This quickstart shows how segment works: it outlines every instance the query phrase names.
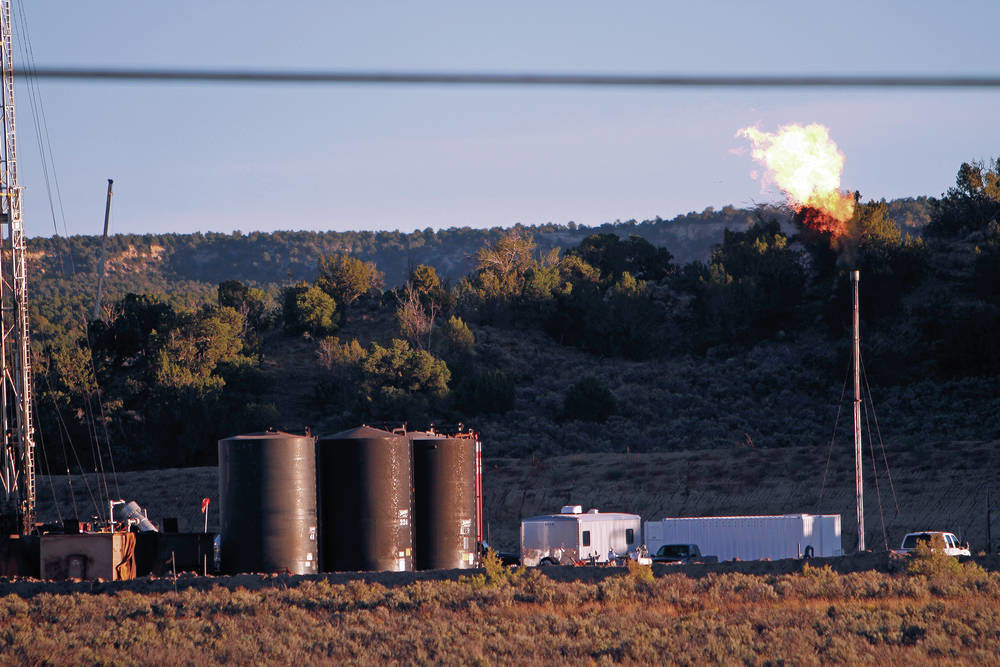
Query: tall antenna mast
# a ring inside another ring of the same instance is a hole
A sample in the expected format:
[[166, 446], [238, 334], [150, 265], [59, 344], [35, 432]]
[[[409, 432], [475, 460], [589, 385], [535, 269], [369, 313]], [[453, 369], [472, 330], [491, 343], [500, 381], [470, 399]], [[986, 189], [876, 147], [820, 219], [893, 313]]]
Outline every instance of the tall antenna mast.
[[858, 534], [858, 552], [865, 551], [864, 508], [863, 503], [863, 477], [861, 427], [860, 415], [861, 399], [860, 376], [860, 332], [859, 309], [859, 271], [855, 270], [851, 274], [853, 293], [853, 366], [854, 388], [853, 416], [855, 461], [856, 491]]
[[22, 192], [17, 176], [11, 6], [11, 0], [0, 0], [0, 68], [2, 72], [2, 124], [3, 142], [0, 151], [0, 353], [0, 429], [2, 433], [2, 459], [0, 472], [0, 517], [16, 525], [20, 532], [27, 534], [34, 529], [36, 500], [34, 449], [34, 431], [32, 419], [31, 375], [29, 337], [29, 314], [27, 300], [25, 244], [22, 220], [21, 198]]

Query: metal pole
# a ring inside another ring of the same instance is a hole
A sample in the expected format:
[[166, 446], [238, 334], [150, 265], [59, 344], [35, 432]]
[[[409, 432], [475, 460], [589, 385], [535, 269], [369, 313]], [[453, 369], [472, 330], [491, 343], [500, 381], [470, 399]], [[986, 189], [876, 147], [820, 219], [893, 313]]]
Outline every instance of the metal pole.
[[860, 408], [861, 404], [860, 369], [860, 333], [859, 310], [859, 284], [860, 278], [859, 271], [855, 270], [851, 273], [853, 293], [853, 360], [854, 394], [853, 413], [856, 489], [857, 520], [858, 526], [858, 552], [865, 552], [865, 547], [864, 509], [863, 500], [863, 470]]
[[990, 489], [987, 485], [986, 492], [986, 523], [987, 543], [986, 554], [992, 554], [992, 539], [991, 535], [992, 513], [990, 498]]
[[476, 541], [480, 543], [484, 540], [483, 527], [484, 512], [483, 503], [484, 492], [483, 485], [483, 470], [482, 447], [478, 434], [474, 436], [475, 469], [476, 521]]
[[105, 270], [106, 256], [106, 245], [109, 229], [109, 221], [112, 192], [113, 179], [108, 179], [108, 183], [106, 199], [106, 207], [104, 221], [103, 234], [101, 246], [101, 259], [99, 267], [99, 271], [97, 293], [93, 316], [93, 319], [99, 319], [101, 306], [103, 282]]

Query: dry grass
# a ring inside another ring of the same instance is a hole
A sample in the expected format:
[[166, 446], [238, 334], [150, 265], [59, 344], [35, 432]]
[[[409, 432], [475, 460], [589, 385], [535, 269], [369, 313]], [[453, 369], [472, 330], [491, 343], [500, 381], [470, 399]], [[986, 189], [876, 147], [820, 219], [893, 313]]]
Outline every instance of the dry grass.
[[370, 662], [430, 662], [496, 664], [548, 662], [739, 663], [927, 663], [944, 659], [978, 663], [994, 662], [1000, 646], [1000, 575], [967, 566], [956, 571], [890, 575], [873, 572], [838, 575], [826, 568], [807, 568], [798, 574], [762, 576], [735, 573], [692, 579], [678, 573], [651, 579], [643, 570], [590, 582], [558, 582], [536, 571], [487, 581], [482, 575], [451, 581], [419, 581], [393, 587], [359, 581], [336, 585], [322, 580], [250, 591], [220, 587], [143, 595], [125, 590], [111, 595], [39, 595], [26, 599], [11, 595], [0, 599], [0, 663], [87, 663], [146, 664]]

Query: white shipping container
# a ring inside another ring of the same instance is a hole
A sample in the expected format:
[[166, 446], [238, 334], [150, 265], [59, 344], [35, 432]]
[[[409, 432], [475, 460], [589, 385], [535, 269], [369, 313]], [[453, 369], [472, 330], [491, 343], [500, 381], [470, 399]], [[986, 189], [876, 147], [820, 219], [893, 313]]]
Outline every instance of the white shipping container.
[[635, 553], [641, 526], [640, 515], [617, 513], [600, 513], [595, 509], [583, 514], [578, 506], [563, 507], [563, 513], [526, 518], [521, 523], [521, 549], [522, 563], [530, 567], [547, 563], [567, 565], [582, 561], [607, 562], [612, 551], [619, 557]]
[[841, 515], [796, 515], [707, 517], [670, 517], [657, 521], [647, 521], [644, 526], [644, 540], [651, 554], [664, 544], [697, 544], [704, 556], [716, 556], [720, 561], [778, 559], [803, 557], [809, 547], [815, 557], [843, 556], [841, 537]]

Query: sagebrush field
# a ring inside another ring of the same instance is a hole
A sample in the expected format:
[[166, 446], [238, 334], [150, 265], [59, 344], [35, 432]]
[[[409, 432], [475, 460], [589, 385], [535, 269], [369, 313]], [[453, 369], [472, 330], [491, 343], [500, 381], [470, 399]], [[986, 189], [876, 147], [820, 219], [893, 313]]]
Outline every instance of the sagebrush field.
[[25, 598], [13, 595], [0, 598], [0, 662], [7, 664], [403, 663], [426, 662], [491, 664], [624, 662], [694, 664], [928, 663], [943, 660], [985, 664], [995, 662], [1000, 646], [1000, 574], [934, 556], [914, 561], [907, 570], [893, 574], [872, 571], [838, 574], [826, 566], [803, 565], [799, 573], [779, 575], [709, 574], [700, 577], [639, 567], [581, 580], [559, 581], [537, 571], [511, 571], [493, 565], [453, 581], [416, 581], [396, 587], [358, 580], [339, 585], [323, 579], [276, 581], [255, 590], [222, 586], [147, 594], [123, 590], [113, 594], [38, 594]]

